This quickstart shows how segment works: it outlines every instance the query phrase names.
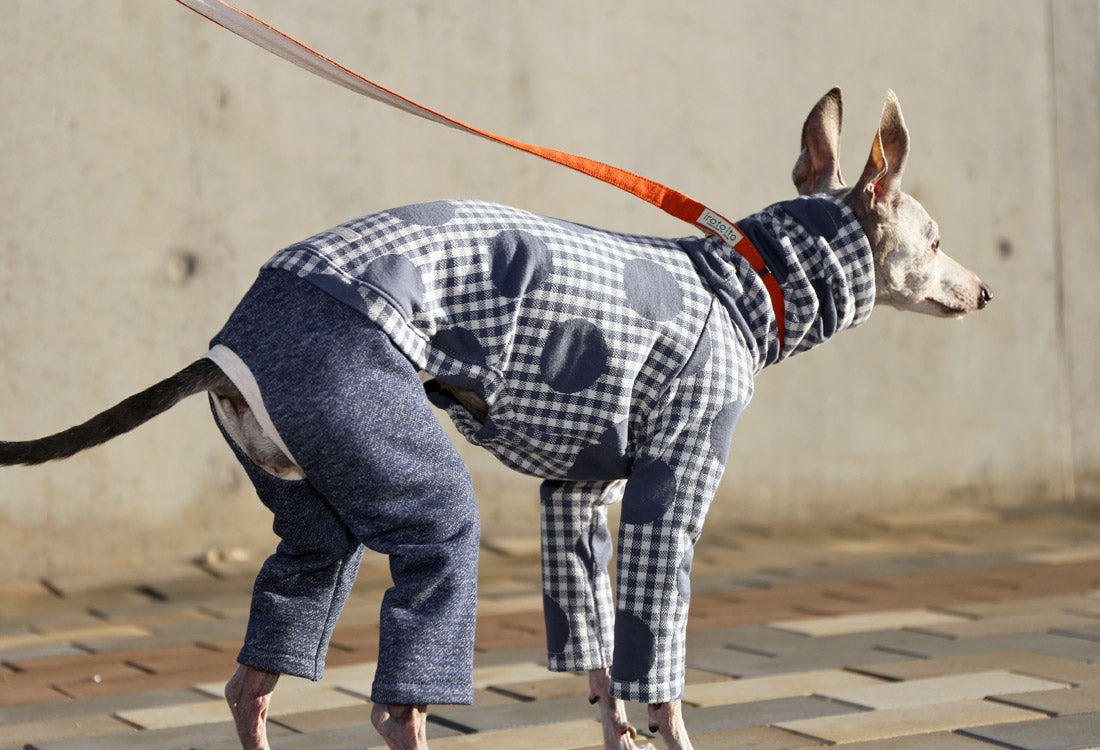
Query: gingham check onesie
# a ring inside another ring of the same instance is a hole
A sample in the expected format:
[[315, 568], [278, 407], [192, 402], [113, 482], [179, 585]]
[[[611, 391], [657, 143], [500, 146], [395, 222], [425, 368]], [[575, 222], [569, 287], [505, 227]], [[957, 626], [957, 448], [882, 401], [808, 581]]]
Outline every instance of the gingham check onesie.
[[[487, 203], [441, 201], [393, 209], [348, 222], [277, 253], [264, 267], [294, 272], [370, 318], [414, 365], [442, 381], [478, 390], [490, 408], [483, 425], [443, 391], [429, 387], [429, 395], [471, 443], [485, 447], [511, 468], [543, 478], [541, 493], [544, 604], [550, 669], [577, 672], [611, 665], [613, 695], [641, 702], [664, 702], [682, 695], [692, 550], [723, 471], [735, 422], [751, 397], [755, 372], [866, 320], [875, 299], [870, 247], [854, 214], [839, 201], [816, 195], [774, 205], [736, 224], [755, 243], [784, 290], [786, 334], [782, 346], [766, 287], [748, 262], [717, 238], [665, 239], [608, 232]], [[616, 603], [606, 569], [612, 550], [605, 505], [622, 499]]]

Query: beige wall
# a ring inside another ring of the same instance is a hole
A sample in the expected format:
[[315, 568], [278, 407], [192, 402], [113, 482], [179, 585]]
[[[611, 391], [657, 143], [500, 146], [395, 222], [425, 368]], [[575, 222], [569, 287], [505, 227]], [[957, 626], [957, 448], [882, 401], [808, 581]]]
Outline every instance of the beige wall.
[[[793, 193], [789, 176], [806, 110], [833, 84], [844, 87], [847, 119], [841, 160], [849, 178], [861, 170], [886, 87], [899, 93], [914, 144], [905, 186], [941, 221], [947, 250], [981, 274], [998, 294], [990, 309], [958, 323], [880, 311], [861, 330], [763, 375], [739, 429], [714, 515], [727, 519], [829, 518], [871, 509], [971, 501], [1008, 506], [1030, 501], [1065, 502], [1100, 499], [1100, 295], [1096, 294], [1100, 265], [1100, 31], [1097, 0], [733, 1], [669, 2], [352, 0], [317, 3], [241, 0], [245, 7], [378, 81], [467, 121], [513, 136], [591, 155], [663, 180], [736, 218]], [[0, 437], [25, 438], [62, 428], [174, 371], [198, 355], [272, 251], [342, 220], [387, 206], [442, 197], [479, 197], [615, 229], [676, 235], [689, 229], [640, 202], [586, 178], [369, 102], [293, 68], [167, 0], [72, 0], [64, 3], [0, 0], [0, 243]], [[214, 428], [202, 399], [194, 399], [137, 432], [60, 465], [0, 470], [0, 580], [182, 558], [212, 547], [269, 545], [271, 524]], [[467, 449], [488, 529], [536, 529], [535, 484]]]

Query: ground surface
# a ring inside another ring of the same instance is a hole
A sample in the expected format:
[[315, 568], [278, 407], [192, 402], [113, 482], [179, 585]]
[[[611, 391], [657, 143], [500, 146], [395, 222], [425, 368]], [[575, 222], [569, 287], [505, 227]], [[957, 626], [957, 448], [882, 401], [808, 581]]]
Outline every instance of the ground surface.
[[[1053, 750], [1100, 747], [1100, 514], [1046, 509], [1005, 513], [965, 509], [937, 512], [899, 513], [818, 527], [708, 527], [695, 557], [686, 716], [697, 750], [737, 748], [776, 750], [844, 745], [859, 750], [978, 750], [995, 747]], [[60, 577], [0, 591], [0, 749], [232, 748], [238, 746], [220, 690], [232, 670], [246, 620], [254, 563], [213, 561], [171, 569], [136, 570], [110, 576]], [[473, 707], [440, 707], [429, 719], [433, 750], [523, 748], [527, 750], [597, 748], [600, 736], [584, 678], [545, 672], [536, 535], [485, 540], [475, 676], [477, 696]], [[377, 747], [367, 700], [374, 665], [378, 600], [387, 580], [384, 560], [369, 559], [336, 633], [326, 676], [320, 684], [284, 678], [274, 698], [270, 734], [275, 749]], [[644, 707], [632, 706], [636, 724], [645, 730]]]

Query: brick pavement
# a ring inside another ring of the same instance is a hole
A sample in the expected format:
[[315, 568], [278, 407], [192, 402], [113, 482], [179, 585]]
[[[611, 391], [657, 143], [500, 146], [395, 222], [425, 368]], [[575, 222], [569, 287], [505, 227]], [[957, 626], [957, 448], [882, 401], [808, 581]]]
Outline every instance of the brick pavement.
[[[882, 514], [826, 526], [708, 528], [695, 556], [685, 713], [697, 750], [736, 748], [779, 750], [837, 745], [868, 750], [1019, 748], [1025, 750], [1100, 748], [1100, 512], [1049, 508], [1000, 513], [965, 507], [939, 512]], [[0, 589], [0, 749], [235, 748], [235, 734], [219, 692], [232, 670], [246, 620], [254, 561], [210, 561], [121, 575], [70, 576]], [[545, 671], [536, 532], [529, 536], [487, 539], [484, 545], [475, 673], [476, 699], [472, 707], [438, 707], [428, 721], [434, 750], [515, 748], [596, 749], [601, 739], [584, 678]], [[273, 699], [270, 733], [273, 748], [365, 748], [381, 743], [369, 724], [369, 688], [377, 652], [377, 609], [388, 578], [384, 559], [368, 557], [333, 641], [326, 678], [318, 684], [284, 677]], [[647, 728], [643, 706], [630, 706], [637, 728]]]

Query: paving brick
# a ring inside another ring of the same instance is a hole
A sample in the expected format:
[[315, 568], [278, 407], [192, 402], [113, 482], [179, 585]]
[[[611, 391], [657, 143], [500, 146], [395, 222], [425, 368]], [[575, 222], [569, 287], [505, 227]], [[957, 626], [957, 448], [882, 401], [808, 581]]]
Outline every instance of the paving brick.
[[1100, 661], [1100, 643], [1084, 639], [1044, 632], [1045, 633], [1020, 633], [954, 640], [941, 639], [913, 645], [912, 654], [927, 658], [974, 654], [989, 652], [1027, 650], [1038, 653], [1083, 661]]
[[863, 634], [804, 639], [806, 644], [778, 653], [773, 657], [731, 649], [707, 648], [687, 652], [687, 661], [690, 666], [739, 677], [749, 677], [823, 669], [843, 669], [870, 662], [879, 662], [885, 657], [909, 658], [913, 649], [926, 639], [939, 640], [935, 637], [901, 631], [890, 631], [883, 633]]
[[0, 707], [0, 726], [51, 720], [74, 718], [99, 714], [108, 715], [120, 711], [167, 705], [179, 705], [187, 703], [204, 701], [209, 698], [191, 690], [177, 689], [167, 689], [79, 699], [53, 700], [48, 702]]
[[890, 530], [909, 529], [941, 529], [948, 526], [994, 525], [1001, 523], [1002, 515], [999, 511], [960, 505], [954, 505], [941, 508], [885, 511], [867, 514], [859, 519], [870, 525]]
[[704, 707], [799, 696], [808, 696], [816, 693], [829, 694], [829, 691], [880, 684], [881, 680], [842, 670], [814, 670], [787, 674], [685, 686], [684, 702], [693, 706]]
[[56, 688], [70, 697], [79, 698], [114, 695], [139, 691], [186, 687], [209, 680], [219, 674], [224, 674], [224, 670], [215, 667], [203, 666], [197, 669], [161, 674], [143, 674], [131, 677], [110, 679], [104, 679], [98, 683], [91, 681], [59, 682], [54, 684]]
[[1011, 705], [1044, 712], [1053, 715], [1069, 715], [1094, 712], [1100, 705], [1100, 683], [1091, 683], [1078, 687], [1057, 691], [1044, 691], [996, 696], [995, 700]]
[[[1100, 623], [1093, 621], [1090, 623], [1078, 624], [1073, 626], [1065, 627], [1060, 627], [1052, 630], [1052, 634], [1083, 639], [1096, 642], [1100, 642]], [[1096, 656], [1100, 657], [1100, 651], [1098, 651]]]
[[[690, 737], [694, 750], [729, 750], [733, 748], [740, 750], [798, 750], [802, 748], [823, 747], [822, 743], [810, 738], [793, 734], [777, 728], [758, 726], [707, 732], [692, 732]], [[603, 746], [597, 746], [591, 750], [603, 750]]]
[[1048, 615], [1052, 613], [1071, 612], [1080, 608], [1087, 608], [1092, 600], [1087, 596], [1080, 594], [1062, 595], [1053, 596], [1041, 596], [1021, 598], [1012, 598], [981, 602], [959, 603], [943, 608], [947, 611], [973, 618], [983, 618], [1034, 615]]
[[34, 683], [43, 684], [87, 682], [99, 682], [138, 676], [146, 674], [143, 670], [118, 660], [105, 661], [101, 660], [92, 661], [79, 659], [68, 665], [40, 670], [29, 671], [12, 676], [6, 684], [29, 684]]
[[[737, 750], [799, 750], [826, 747], [821, 741], [775, 728], [762, 726], [751, 726], [705, 732], [692, 731], [690, 737], [694, 750], [729, 750], [733, 747]], [[605, 750], [602, 744], [592, 745], [576, 750]], [[657, 747], [665, 747], [657, 739]]]
[[843, 750], [993, 750], [993, 746], [987, 743], [952, 732], [933, 732], [933, 733], [914, 735], [847, 744], [843, 745]]
[[796, 622], [781, 622], [771, 623], [772, 627], [816, 637], [892, 629], [913, 628], [960, 622], [960, 618], [951, 615], [920, 609], [852, 615], [803, 620]]
[[356, 704], [335, 708], [286, 713], [270, 719], [275, 723], [297, 732], [305, 733], [356, 726], [371, 729], [372, 736], [360, 744], [369, 744], [380, 740], [370, 723], [372, 704], [360, 701]]
[[35, 742], [74, 738], [82, 738], [133, 731], [133, 728], [110, 716], [95, 715], [87, 716], [47, 720], [38, 722], [4, 725], [0, 727], [0, 745], [14, 744], [21, 745]]
[[561, 699], [514, 703], [487, 707], [475, 706], [438, 706], [432, 714], [435, 722], [466, 732], [482, 732], [542, 723], [550, 717], [555, 721], [590, 720], [598, 715], [585, 698], [574, 697]]
[[137, 648], [153, 648], [170, 647], [209, 639], [230, 638], [244, 634], [247, 623], [243, 620], [230, 620], [210, 619], [210, 620], [179, 622], [142, 629], [146, 632], [138, 638], [132, 635], [123, 634], [116, 638], [103, 637], [93, 640], [86, 638], [72, 638], [73, 642], [95, 652], [105, 652], [119, 650], [131, 650]]
[[544, 700], [560, 698], [582, 696], [587, 697], [589, 693], [589, 682], [587, 676], [583, 674], [568, 674], [563, 678], [555, 677], [547, 679], [530, 680], [494, 683], [489, 689], [503, 694], [517, 697], [522, 700]]
[[[236, 748], [240, 747], [234, 724], [230, 721], [216, 723], [147, 731], [133, 731], [123, 734], [113, 734], [94, 737], [83, 737], [52, 741], [33, 742], [27, 746], [27, 750], [176, 750], [203, 747], [226, 743], [236, 743]], [[292, 733], [284, 728], [274, 725], [268, 725], [268, 737], [277, 741], [275, 747], [280, 747], [283, 739]]]
[[0, 637], [0, 652], [12, 650], [60, 644], [93, 643], [121, 638], [136, 639], [151, 636], [151, 630], [134, 625], [105, 623], [96, 625], [56, 630], [46, 634], [30, 632]]
[[0, 662], [9, 663], [58, 656], [74, 656], [88, 653], [84, 650], [66, 643], [54, 643], [50, 644], [43, 644], [0, 650]]
[[37, 683], [26, 684], [22, 683], [0, 682], [0, 706], [12, 706], [57, 700], [63, 694], [48, 685]]
[[688, 650], [709, 646], [733, 647], [746, 652], [773, 655], [800, 647], [808, 641], [807, 636], [782, 629], [756, 625], [741, 626], [711, 629], [693, 632], [689, 632], [687, 640]]
[[963, 621], [918, 627], [919, 631], [950, 638], [970, 638], [1012, 634], [1035, 633], [1097, 624], [1095, 620], [1084, 616], [1067, 613], [1045, 613], [1033, 614], [1029, 613], [998, 617], [992, 617], [971, 621]]
[[1070, 685], [1002, 671], [990, 671], [966, 674], [863, 686], [827, 688], [818, 692], [826, 697], [870, 708], [881, 709], [978, 699], [1011, 693], [1066, 690]]
[[830, 716], [779, 722], [776, 726], [838, 744], [944, 731], [951, 731], [966, 727], [1023, 721], [1042, 718], [1041, 714], [982, 700], [972, 700], [871, 711], [841, 716]]
[[[780, 726], [783, 722], [803, 719], [833, 716], [855, 716], [863, 711], [859, 708], [815, 697], [799, 696], [777, 699], [700, 708], [685, 705], [683, 712], [686, 725], [690, 731], [707, 732], [743, 727], [766, 725]], [[645, 707], [639, 704], [631, 704], [641, 710], [635, 726], [645, 727], [647, 723]]]
[[216, 723], [233, 719], [229, 709], [224, 701], [209, 700], [204, 702], [193, 702], [180, 705], [173, 705], [123, 711], [117, 713], [118, 717], [130, 724], [145, 729], [162, 729]]
[[1016, 748], [1020, 750], [1075, 750], [1100, 746], [1100, 714], [1093, 713], [1061, 717], [1039, 721], [1029, 721], [971, 728], [961, 730], [964, 735], [991, 742], [1004, 747]]
[[479, 651], [545, 644], [545, 626], [541, 612], [524, 615], [494, 615], [477, 619], [475, 639], [475, 649]]
[[432, 750], [513, 750], [518, 747], [527, 750], [571, 750], [601, 744], [602, 732], [598, 721], [588, 719], [556, 722], [466, 735], [459, 735], [443, 738], [432, 743]]

